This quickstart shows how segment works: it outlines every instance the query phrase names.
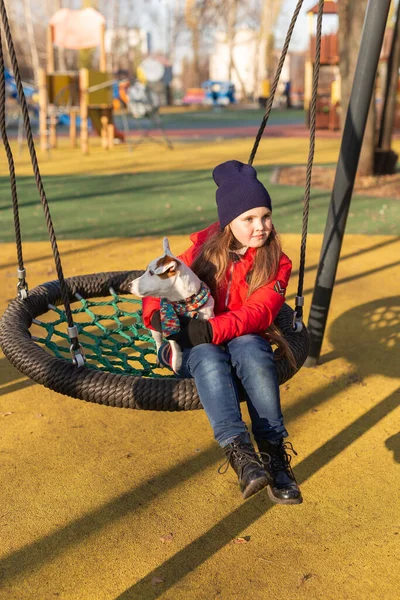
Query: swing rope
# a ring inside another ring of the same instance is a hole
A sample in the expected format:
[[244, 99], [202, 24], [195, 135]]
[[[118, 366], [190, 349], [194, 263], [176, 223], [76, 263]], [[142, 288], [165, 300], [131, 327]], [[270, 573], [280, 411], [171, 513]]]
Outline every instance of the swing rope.
[[[5, 35], [9, 52], [22, 112], [25, 131], [34, 174], [41, 201], [43, 207], [51, 244], [57, 273], [66, 314], [71, 345], [70, 350], [74, 360], [79, 364], [83, 364], [83, 353], [78, 338], [77, 331], [73, 321], [67, 288], [65, 282], [55, 232], [46, 195], [41, 176], [37, 158], [25, 95], [23, 89], [18, 63], [12, 38], [4, 0], [0, 0], [0, 11]], [[9, 165], [14, 215], [14, 220], [19, 268], [18, 274], [20, 279], [19, 288], [26, 291], [20, 293], [22, 299], [27, 292], [27, 285], [25, 279], [25, 271], [22, 258], [22, 247], [18, 206], [18, 199], [14, 163], [7, 135], [5, 115], [5, 67], [0, 28], [0, 84], [1, 96], [0, 100], [2, 105], [0, 116], [0, 128], [7, 155]]]
[[[293, 326], [294, 330], [300, 330], [302, 326], [303, 307], [304, 301], [303, 294], [306, 248], [310, 199], [312, 170], [315, 148], [316, 126], [316, 111], [318, 84], [320, 67], [321, 37], [322, 39], [322, 19], [324, 7], [324, 0], [319, 0], [316, 34], [316, 41], [315, 64], [313, 75], [312, 96], [310, 106], [310, 137], [309, 150], [306, 173], [306, 180], [303, 204], [302, 235], [301, 240], [298, 287], [295, 310], [293, 320]], [[289, 26], [280, 58], [271, 89], [271, 93], [268, 99], [265, 113], [257, 134], [248, 162], [248, 164], [252, 165], [261, 139], [270, 115], [276, 91], [282, 70], [298, 15], [303, 4], [303, 0], [299, 0], [294, 12]]]
[[303, 0], [298, 0], [298, 3], [293, 14], [286, 36], [284, 44], [278, 64], [278, 65], [273, 82], [270, 95], [267, 101], [265, 113], [258, 131], [248, 162], [248, 164], [252, 165], [261, 139], [265, 128], [269, 118], [280, 77], [291, 39], [298, 15], [302, 7]]
[[309, 209], [311, 186], [312, 171], [315, 149], [316, 125], [316, 112], [318, 85], [320, 66], [321, 43], [322, 33], [322, 20], [324, 5], [324, 0], [319, 0], [317, 20], [315, 61], [314, 65], [312, 92], [312, 96], [310, 106], [310, 137], [309, 152], [307, 164], [306, 179], [303, 206], [303, 212], [302, 233], [300, 255], [298, 290], [296, 300], [296, 307], [295, 312], [298, 319], [302, 319], [303, 306], [299, 303], [303, 298], [303, 292], [305, 264]]
[[[19, 214], [17, 188], [16, 184], [15, 167], [14, 161], [7, 134], [6, 127], [6, 115], [5, 113], [6, 105], [5, 66], [1, 39], [1, 27], [0, 30], [0, 124], [2, 137], [8, 161], [10, 177], [10, 181], [14, 221], [16, 243], [17, 251], [18, 269], [21, 274], [25, 271], [23, 258], [21, 234]], [[26, 297], [27, 291], [27, 285], [25, 278], [21, 278], [18, 285], [18, 297]], [[25, 294], [22, 293], [25, 289]]]

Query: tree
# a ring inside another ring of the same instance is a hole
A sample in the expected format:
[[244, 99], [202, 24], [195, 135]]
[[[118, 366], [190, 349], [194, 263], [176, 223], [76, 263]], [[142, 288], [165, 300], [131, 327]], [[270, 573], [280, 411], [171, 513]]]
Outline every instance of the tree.
[[32, 14], [31, 0], [24, 0], [24, 5], [26, 24], [29, 44], [31, 51], [32, 60], [33, 78], [36, 83], [37, 80], [37, 76], [40, 65], [37, 45], [36, 42]]
[[282, 0], [263, 0], [262, 21], [260, 31], [260, 37], [261, 41], [264, 41], [265, 55], [265, 71], [264, 76], [271, 81], [274, 75], [273, 71], [274, 67], [274, 52], [275, 42], [274, 29], [278, 18], [281, 12], [283, 3]]
[[191, 30], [192, 52], [193, 78], [193, 82], [196, 87], [200, 87], [202, 80], [201, 49], [202, 39], [207, 32], [208, 28], [216, 23], [215, 10], [215, 5], [213, 0], [186, 0], [185, 5], [185, 19], [187, 27]]
[[[78, 67], [81, 68], [89, 68], [87, 69], [93, 68], [92, 66], [93, 58], [95, 51], [93, 48], [87, 48], [79, 50]], [[93, 8], [97, 10], [98, 4], [97, 0], [81, 0], [81, 9], [89, 8]]]
[[[368, 0], [341, 0], [338, 4], [339, 27], [338, 36], [341, 83], [341, 99], [342, 129], [344, 126], [351, 90], [360, 47], [360, 42]], [[373, 95], [369, 114], [364, 135], [363, 143], [358, 168], [358, 176], [372, 175], [374, 170], [374, 159], [376, 143], [376, 118], [375, 95]]]
[[[254, 85], [251, 95], [257, 97], [260, 78], [272, 79], [274, 75], [274, 56], [275, 42], [274, 29], [282, 9], [283, 0], [263, 0], [256, 2], [241, 0], [224, 0], [222, 4], [223, 10], [220, 14], [219, 26], [225, 27], [229, 56], [229, 71], [228, 78], [232, 79], [232, 72], [235, 71], [242, 91], [242, 98], [246, 97], [247, 93], [245, 84], [236, 66], [234, 59], [235, 39], [237, 30], [244, 25], [254, 31], [255, 50], [254, 71]], [[260, 70], [260, 62], [257, 58], [261, 52], [263, 56], [263, 65]]]
[[400, 1], [397, 6], [396, 17], [392, 29], [392, 39], [390, 52], [388, 60], [387, 69], [385, 91], [383, 101], [382, 114], [375, 160], [375, 168], [376, 174], [390, 174], [394, 172], [398, 156], [392, 149], [391, 145], [397, 106], [397, 91], [399, 75], [400, 57]]
[[232, 80], [233, 71], [235, 71], [242, 93], [242, 97], [245, 98], [247, 94], [244, 82], [236, 65], [234, 59], [235, 37], [238, 24], [238, 16], [239, 0], [226, 0], [226, 10], [223, 11], [227, 17], [227, 25], [226, 36], [229, 54], [228, 77], [228, 81]]
[[178, 39], [184, 28], [185, 22], [185, 18], [182, 11], [179, 8], [179, 4], [178, 0], [174, 0], [174, 4], [173, 7], [169, 6], [167, 8], [168, 12], [169, 26], [167, 44], [167, 53], [169, 57], [171, 64], [174, 64], [176, 53]]
[[[57, 52], [58, 58], [58, 69], [61, 71], [65, 71], [67, 70], [66, 66], [65, 53], [65, 49], [61, 47], [59, 47]], [[54, 12], [55, 12], [62, 9], [63, 7], [63, 0], [54, 0]]]

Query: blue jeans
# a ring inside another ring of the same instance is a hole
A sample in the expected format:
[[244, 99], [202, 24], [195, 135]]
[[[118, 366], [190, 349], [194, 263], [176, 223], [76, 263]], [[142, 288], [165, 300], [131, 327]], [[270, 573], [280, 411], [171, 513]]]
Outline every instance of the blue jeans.
[[234, 438], [242, 433], [247, 433], [247, 428], [242, 418], [239, 401], [238, 386], [239, 381], [244, 390], [252, 425], [252, 432], [256, 440], [261, 439], [276, 441], [288, 435], [284, 425], [281, 409], [279, 388], [273, 354], [270, 343], [260, 335], [245, 335], [234, 339], [222, 346], [211, 344], [203, 344], [184, 350], [182, 365], [177, 377], [194, 378], [200, 399], [214, 432], [215, 439], [222, 446], [229, 444]]

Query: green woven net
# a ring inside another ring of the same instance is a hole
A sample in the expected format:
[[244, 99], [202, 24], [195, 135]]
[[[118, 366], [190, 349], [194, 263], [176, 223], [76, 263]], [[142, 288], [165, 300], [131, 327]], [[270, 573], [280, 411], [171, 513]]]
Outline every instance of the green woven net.
[[[120, 296], [110, 287], [110, 298], [98, 299], [84, 299], [79, 294], [75, 295], [78, 306], [74, 303], [72, 307], [73, 320], [78, 330], [78, 337], [86, 358], [86, 367], [109, 372], [149, 377], [171, 377], [171, 371], [161, 368], [157, 365], [156, 348], [150, 332], [145, 327], [142, 320], [141, 301], [130, 297]], [[64, 310], [60, 307], [49, 305], [49, 312], [34, 320], [31, 329], [32, 339], [42, 345], [56, 357], [73, 361], [70, 352], [70, 342], [67, 332], [67, 322]]]

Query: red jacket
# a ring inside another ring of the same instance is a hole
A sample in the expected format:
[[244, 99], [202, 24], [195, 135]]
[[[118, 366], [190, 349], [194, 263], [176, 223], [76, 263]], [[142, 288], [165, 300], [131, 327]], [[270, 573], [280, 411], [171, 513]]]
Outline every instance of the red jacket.
[[[256, 290], [251, 296], [247, 297], [248, 286], [246, 282], [246, 276], [252, 268], [256, 249], [250, 247], [244, 255], [239, 257], [239, 261], [230, 263], [224, 284], [218, 289], [217, 297], [215, 297], [215, 317], [209, 320], [212, 327], [214, 344], [221, 344], [241, 335], [265, 332], [275, 319], [285, 300], [284, 296], [291, 272], [292, 266], [291, 260], [284, 254], [282, 254], [276, 279]], [[190, 266], [198, 254], [207, 238], [219, 228], [219, 224], [215, 223], [207, 228], [190, 236], [193, 245], [178, 257], [186, 264]], [[160, 301], [154, 297], [143, 298], [143, 320], [146, 327], [151, 329], [151, 319], [154, 312], [159, 309]]]

